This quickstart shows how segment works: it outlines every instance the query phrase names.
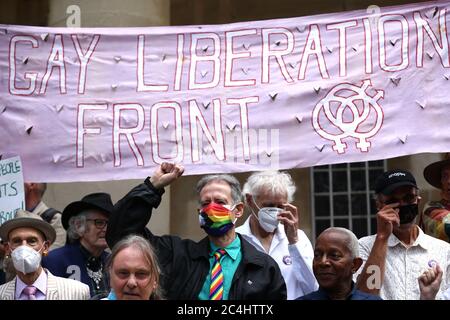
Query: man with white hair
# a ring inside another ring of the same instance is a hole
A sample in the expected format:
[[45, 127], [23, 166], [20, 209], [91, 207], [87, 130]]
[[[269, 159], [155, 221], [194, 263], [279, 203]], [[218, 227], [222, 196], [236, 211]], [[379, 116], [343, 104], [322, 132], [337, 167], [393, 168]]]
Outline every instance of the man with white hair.
[[153, 234], [146, 226], [151, 218], [153, 208], [158, 208], [165, 188], [180, 177], [184, 171], [184, 166], [167, 162], [161, 164], [149, 178], [133, 189], [123, 198], [117, 202], [110, 217], [106, 234], [106, 238], [110, 247], [114, 247], [118, 241], [131, 234], [143, 235], [156, 250], [163, 275], [161, 284], [167, 300], [286, 300], [286, 285], [277, 263], [269, 256], [256, 250], [246, 239], [235, 232], [235, 222], [243, 213], [242, 193], [239, 182], [234, 176], [221, 174], [204, 176], [198, 181], [196, 190], [198, 197], [198, 210], [195, 215], [207, 236], [198, 242], [169, 235], [159, 236]]
[[312, 271], [313, 248], [310, 241], [302, 230], [298, 229], [298, 209], [291, 204], [296, 188], [290, 175], [286, 173], [272, 170], [252, 174], [244, 184], [243, 193], [251, 214], [244, 224], [235, 230], [260, 251], [268, 254], [278, 263], [287, 287], [287, 298], [291, 300], [315, 290], [318, 286]]
[[314, 252], [313, 268], [314, 274], [319, 284], [319, 290], [298, 298], [297, 300], [382, 300], [379, 296], [370, 294], [357, 290], [356, 286], [352, 279], [357, 270], [361, 267], [363, 261], [359, 256], [359, 245], [357, 237], [349, 229], [335, 227], [331, 227], [322, 232], [317, 239]]
[[105, 267], [108, 254], [106, 250], [108, 246], [105, 239], [109, 216], [112, 212], [114, 207], [109, 193], [98, 192], [86, 195], [79, 201], [75, 201], [66, 206], [62, 215], [62, 224], [67, 231], [68, 237], [68, 243], [64, 246], [53, 251], [43, 260], [43, 266], [59, 277], [68, 278], [83, 282], [89, 286], [91, 296], [102, 294], [109, 292], [109, 286]]

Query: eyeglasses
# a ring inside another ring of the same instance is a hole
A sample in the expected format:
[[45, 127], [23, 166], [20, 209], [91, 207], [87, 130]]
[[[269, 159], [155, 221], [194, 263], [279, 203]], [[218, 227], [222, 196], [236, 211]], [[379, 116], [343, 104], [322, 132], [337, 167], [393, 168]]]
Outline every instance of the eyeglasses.
[[86, 221], [93, 221], [96, 228], [101, 229], [108, 225], [108, 220], [102, 219], [86, 219]]

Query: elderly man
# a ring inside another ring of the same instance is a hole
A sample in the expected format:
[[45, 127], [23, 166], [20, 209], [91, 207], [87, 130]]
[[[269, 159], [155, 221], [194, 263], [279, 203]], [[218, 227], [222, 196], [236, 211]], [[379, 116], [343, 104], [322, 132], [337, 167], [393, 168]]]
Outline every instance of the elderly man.
[[41, 266], [41, 260], [42, 256], [47, 254], [50, 246], [54, 241], [56, 237], [56, 233], [51, 225], [44, 221], [37, 215], [23, 211], [18, 211], [15, 218], [4, 223], [0, 227], [0, 237], [6, 241], [6, 253], [11, 256], [17, 274], [15, 278], [0, 287], [0, 300], [84, 300], [89, 299], [89, 288], [85, 285], [73, 280], [57, 277], [52, 274]]
[[174, 236], [155, 236], [145, 227], [151, 217], [152, 209], [159, 205], [164, 188], [180, 176], [184, 170], [181, 166], [167, 163], [163, 163], [156, 171], [151, 178], [147, 178], [144, 183], [136, 187], [116, 204], [114, 212], [111, 216], [107, 232], [107, 240], [110, 247], [122, 238], [130, 234], [140, 234], [149, 240], [157, 252], [162, 271], [162, 287], [168, 299], [234, 300], [261, 299], [286, 299], [286, 287], [277, 263], [269, 256], [260, 252], [235, 232], [235, 222], [243, 213], [242, 197], [239, 182], [231, 175], [212, 175], [203, 177], [196, 186], [200, 204], [198, 217], [201, 227], [209, 235], [200, 241], [184, 240]]
[[56, 238], [55, 242], [52, 246], [52, 250], [61, 247], [65, 244], [66, 240], [66, 232], [62, 225], [61, 220], [61, 213], [56, 210], [57, 209], [50, 208], [44, 203], [42, 199], [45, 193], [47, 187], [47, 183], [24, 183], [26, 210], [35, 214], [39, 215], [45, 221], [52, 225], [56, 232]]
[[449, 287], [450, 277], [450, 244], [426, 235], [415, 222], [418, 211], [418, 204], [420, 200], [416, 180], [410, 172], [403, 170], [392, 170], [382, 174], [375, 183], [377, 215], [377, 234], [359, 239], [361, 257], [366, 262], [357, 282], [359, 289], [366, 292], [379, 295], [384, 299], [395, 300], [415, 300], [420, 299], [420, 288], [417, 280], [425, 269], [433, 263], [439, 264], [444, 272], [444, 279], [440, 287], [438, 296]]
[[424, 170], [423, 174], [428, 183], [441, 190], [441, 201], [430, 201], [425, 204], [422, 217], [423, 221], [422, 222], [425, 232], [430, 235], [445, 241], [450, 242], [450, 159], [447, 159], [430, 164]]
[[357, 290], [356, 286], [352, 279], [353, 275], [360, 267], [363, 261], [359, 256], [358, 241], [355, 235], [351, 231], [344, 228], [333, 227], [327, 229], [320, 234], [316, 241], [314, 252], [313, 268], [315, 277], [319, 283], [319, 290], [298, 298], [297, 300], [382, 300], [379, 296], [370, 294]]
[[80, 281], [88, 285], [90, 289], [91, 296], [107, 293], [109, 290], [107, 275], [107, 271], [105, 267], [108, 255], [106, 251], [107, 245], [105, 238], [109, 215], [113, 212], [113, 204], [110, 195], [106, 193], [95, 193], [84, 196], [80, 201], [71, 202], [63, 211], [62, 218], [62, 224], [67, 231], [69, 242], [63, 247], [52, 251], [43, 261], [43, 266], [50, 270], [55, 275]]
[[244, 224], [235, 230], [260, 251], [268, 254], [278, 263], [287, 287], [287, 298], [291, 300], [316, 290], [318, 286], [312, 270], [313, 250], [311, 243], [304, 232], [298, 228], [298, 209], [291, 204], [296, 188], [289, 173], [274, 171], [266, 171], [252, 174], [244, 184], [243, 193], [251, 214]]

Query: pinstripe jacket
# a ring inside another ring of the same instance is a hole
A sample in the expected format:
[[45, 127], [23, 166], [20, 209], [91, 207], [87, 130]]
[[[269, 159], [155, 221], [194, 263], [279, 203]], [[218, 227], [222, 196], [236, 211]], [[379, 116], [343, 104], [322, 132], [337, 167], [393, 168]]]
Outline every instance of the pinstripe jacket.
[[[82, 283], [71, 279], [67, 279], [59, 277], [52, 275], [49, 271], [45, 269], [47, 273], [48, 278], [47, 283], [47, 287], [46, 300], [88, 300], [90, 296], [89, 291], [89, 287]], [[11, 281], [6, 283], [0, 286], [0, 300], [15, 300], [15, 295], [16, 277]]]

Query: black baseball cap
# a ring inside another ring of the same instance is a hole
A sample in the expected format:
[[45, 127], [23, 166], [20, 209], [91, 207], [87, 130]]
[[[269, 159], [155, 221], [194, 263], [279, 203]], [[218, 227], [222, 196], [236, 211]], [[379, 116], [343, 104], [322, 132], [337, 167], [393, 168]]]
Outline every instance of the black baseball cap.
[[383, 174], [378, 177], [375, 183], [375, 193], [377, 194], [381, 193], [385, 195], [389, 195], [396, 189], [402, 186], [411, 186], [417, 188], [417, 184], [415, 179], [413, 175], [409, 171], [397, 169], [395, 169], [383, 173]]

